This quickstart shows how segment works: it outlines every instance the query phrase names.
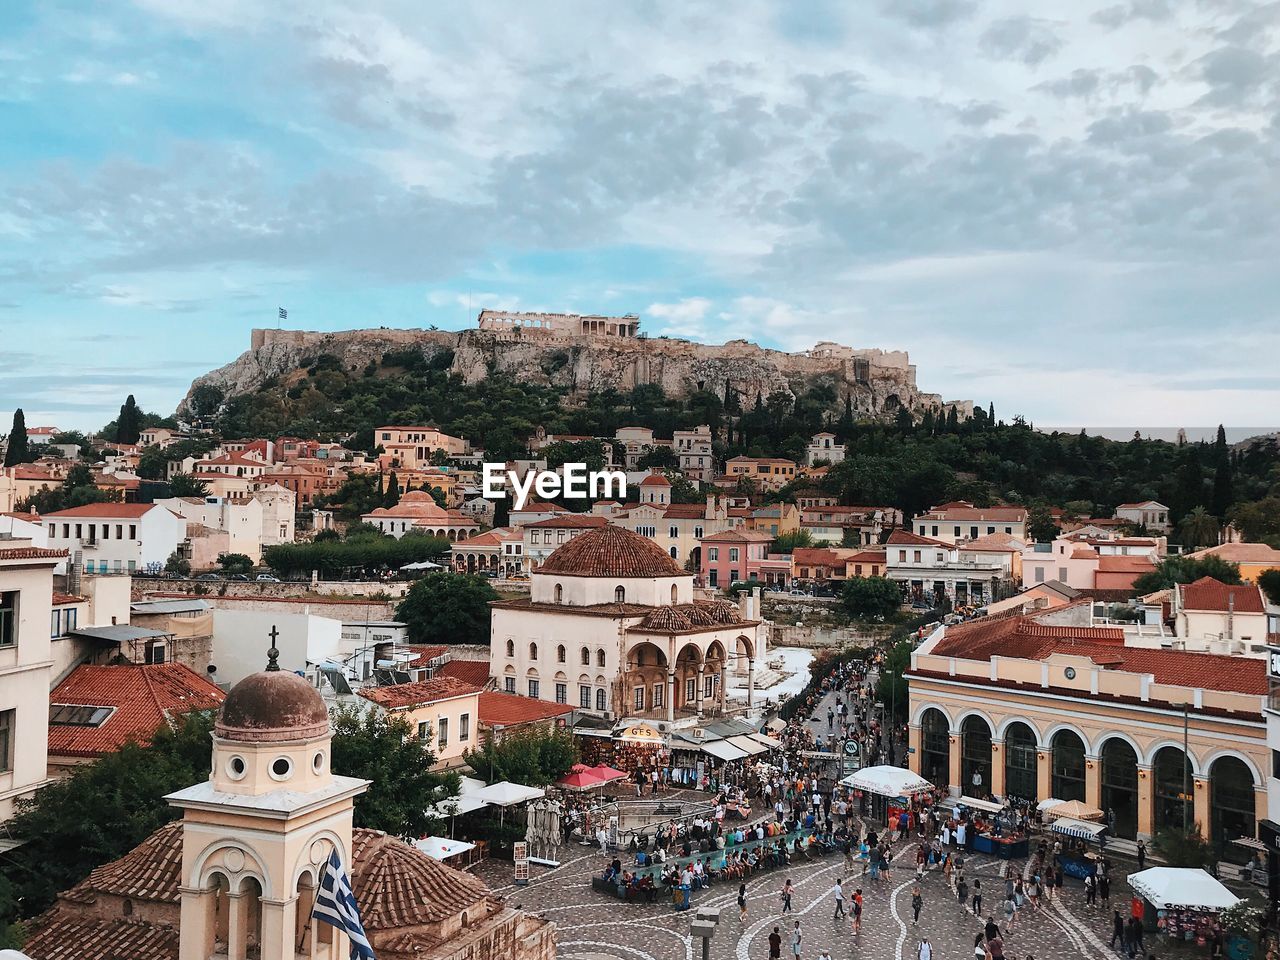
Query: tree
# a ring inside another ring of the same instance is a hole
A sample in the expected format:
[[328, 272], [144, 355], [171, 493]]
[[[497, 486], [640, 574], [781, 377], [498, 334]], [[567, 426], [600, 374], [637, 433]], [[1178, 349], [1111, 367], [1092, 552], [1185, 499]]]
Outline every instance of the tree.
[[383, 499], [383, 506], [387, 508], [395, 506], [400, 500], [401, 492], [398, 477], [395, 471], [391, 471], [389, 477]]
[[1190, 583], [1207, 576], [1229, 585], [1237, 585], [1242, 582], [1237, 564], [1225, 561], [1214, 555], [1200, 557], [1170, 556], [1156, 565], [1156, 569], [1139, 577], [1132, 586], [1138, 596], [1170, 588], [1176, 584]]
[[1270, 603], [1280, 605], [1280, 569], [1267, 569], [1257, 576], [1257, 584], [1263, 591]]
[[253, 561], [249, 556], [241, 553], [225, 553], [218, 556], [217, 562], [226, 573], [237, 574], [248, 574], [253, 568]]
[[1214, 449], [1214, 469], [1212, 505], [1214, 515], [1221, 518], [1226, 516], [1233, 500], [1233, 482], [1230, 450], [1227, 445], [1224, 427], [1220, 424], [1218, 428]]
[[355, 800], [354, 823], [355, 827], [380, 830], [397, 837], [418, 837], [427, 832], [432, 820], [425, 811], [431, 797], [442, 787], [451, 796], [458, 792], [457, 774], [440, 774], [432, 771], [436, 758], [430, 749], [431, 739], [420, 740], [405, 715], [388, 713], [381, 709], [360, 710], [353, 707], [342, 707], [330, 714], [333, 733], [331, 767], [344, 775], [370, 780], [370, 788]]
[[208, 492], [208, 485], [206, 481], [189, 474], [178, 473], [169, 479], [170, 494], [174, 497], [204, 497]]
[[801, 528], [794, 531], [781, 533], [776, 537], [771, 546], [771, 552], [786, 554], [791, 554], [795, 549], [811, 547], [814, 543], [809, 529]]
[[1259, 500], [1237, 504], [1229, 514], [1230, 521], [1239, 531], [1244, 540], [1250, 542], [1261, 542], [1280, 541], [1280, 496], [1269, 496]]
[[39, 513], [43, 514], [94, 503], [109, 502], [120, 499], [116, 492], [102, 491], [95, 484], [93, 475], [88, 466], [83, 463], [79, 463], [69, 469], [61, 486], [43, 489], [36, 492], [20, 505], [20, 509], [26, 510], [33, 508]]
[[407, 625], [409, 639], [415, 643], [488, 644], [490, 637], [490, 602], [500, 599], [487, 580], [479, 577], [438, 571], [430, 574], [415, 582], [397, 608], [396, 617]]
[[447, 496], [441, 488], [428, 484], [424, 484], [423, 489], [430, 494], [437, 505], [442, 508], [447, 508]]
[[578, 759], [578, 752], [574, 737], [560, 728], [533, 728], [514, 732], [495, 743], [493, 737], [486, 737], [480, 749], [465, 753], [466, 762], [478, 775], [487, 779], [490, 783], [508, 781], [534, 786], [545, 786], [566, 774]]
[[221, 389], [211, 384], [199, 384], [193, 388], [189, 403], [190, 410], [196, 417], [206, 417], [215, 416], [223, 402], [225, 395]]
[[19, 464], [34, 461], [36, 458], [30, 449], [24, 412], [21, 408], [17, 408], [14, 413], [3, 465], [9, 467]]
[[116, 424], [115, 440], [119, 444], [132, 445], [137, 443], [143, 426], [142, 412], [138, 408], [134, 396], [130, 394], [120, 409]]
[[174, 575], [181, 577], [186, 577], [190, 575], [191, 571], [191, 566], [189, 561], [178, 550], [174, 550], [169, 556], [166, 561], [164, 567], [165, 572]]
[[1182, 518], [1178, 525], [1179, 534], [1183, 547], [1193, 549], [1216, 544], [1218, 539], [1219, 527], [1215, 518], [1207, 512], [1203, 506], [1197, 506]]
[[844, 607], [849, 614], [857, 619], [881, 621], [891, 618], [900, 609], [902, 602], [902, 590], [897, 582], [883, 577], [854, 577], [845, 581], [841, 593], [841, 600]]
[[1180, 824], [1157, 827], [1153, 841], [1153, 848], [1166, 862], [1169, 867], [1205, 868], [1215, 860], [1212, 844], [1201, 836], [1198, 825], [1193, 825], [1185, 832]]
[[1054, 520], [1048, 506], [1038, 505], [1031, 510], [1028, 515], [1027, 532], [1029, 537], [1033, 542], [1042, 543], [1050, 543], [1059, 535], [1060, 529]]

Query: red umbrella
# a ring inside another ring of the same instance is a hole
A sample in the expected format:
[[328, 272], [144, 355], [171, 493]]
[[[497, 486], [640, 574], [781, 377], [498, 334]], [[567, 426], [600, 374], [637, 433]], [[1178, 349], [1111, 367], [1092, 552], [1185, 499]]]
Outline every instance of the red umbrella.
[[587, 790], [601, 785], [604, 781], [592, 772], [588, 771], [571, 773], [557, 781], [557, 785], [570, 790]]
[[579, 762], [572, 765], [569, 772], [572, 773], [583, 773], [590, 772], [591, 767], [583, 763]]
[[628, 774], [605, 764], [601, 764], [591, 768], [589, 772], [603, 782], [607, 782], [626, 778]]

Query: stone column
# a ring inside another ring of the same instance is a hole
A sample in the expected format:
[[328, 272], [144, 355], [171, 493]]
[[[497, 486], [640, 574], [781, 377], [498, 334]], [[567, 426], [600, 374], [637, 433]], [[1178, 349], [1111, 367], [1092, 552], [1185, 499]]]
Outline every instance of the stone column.
[[245, 960], [247, 951], [248, 916], [249, 898], [243, 893], [227, 893], [228, 912], [228, 960]]
[[993, 796], [1002, 797], [1005, 792], [1006, 766], [1003, 740], [993, 739], [991, 743], [991, 777], [990, 790]]
[[179, 957], [184, 960], [189, 957], [205, 960], [213, 953], [215, 938], [214, 903], [216, 895], [215, 891], [183, 887], [180, 891], [180, 926]]
[[[748, 660], [747, 683], [747, 706], [749, 710], [753, 707], [754, 669], [754, 658], [749, 656]], [[1264, 804], [1263, 809], [1266, 809]]]
[[922, 733], [920, 725], [916, 723], [911, 723], [908, 728], [908, 765], [911, 770], [918, 775], [922, 774]]
[[1037, 793], [1039, 800], [1044, 800], [1052, 797], [1052, 780], [1051, 755], [1049, 749], [1037, 749]]
[[1151, 766], [1138, 765], [1137, 770], [1138, 779], [1137, 800], [1137, 830], [1140, 837], [1150, 838], [1153, 834], [1153, 778]]
[[728, 676], [727, 665], [727, 660], [721, 662], [719, 681], [720, 686], [718, 698], [722, 716], [727, 709], [727, 680]]
[[1106, 813], [1101, 801], [1101, 761], [1099, 757], [1085, 755], [1085, 802], [1090, 805], [1102, 810]]
[[1193, 775], [1193, 818], [1201, 836], [1207, 840], [1211, 838], [1210, 784], [1208, 776]]
[[296, 916], [297, 900], [296, 896], [285, 900], [261, 899], [262, 927], [260, 954], [264, 958], [291, 958], [296, 956], [294, 940], [296, 933]]
[[666, 716], [668, 722], [674, 722], [675, 716], [675, 708], [674, 704], [676, 691], [676, 685], [675, 672], [673, 669], [668, 671], [667, 677], [666, 702]]
[[696, 715], [698, 719], [703, 719], [703, 706], [704, 674], [705, 664], [700, 662], [697, 671], [695, 695]]
[[957, 730], [949, 735], [949, 762], [948, 783], [953, 797], [962, 794], [962, 776], [961, 735]]

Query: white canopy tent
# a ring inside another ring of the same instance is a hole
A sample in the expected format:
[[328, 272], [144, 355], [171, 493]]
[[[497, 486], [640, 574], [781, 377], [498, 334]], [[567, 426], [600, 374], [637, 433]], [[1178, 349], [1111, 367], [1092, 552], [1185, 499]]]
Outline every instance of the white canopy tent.
[[539, 788], [517, 784], [507, 781], [502, 781], [478, 789], [468, 795], [474, 798], [499, 807], [508, 807], [544, 797], [545, 791]]
[[716, 758], [727, 762], [742, 759], [748, 755], [745, 751], [737, 747], [727, 740], [707, 741], [701, 744], [702, 751]]
[[965, 795], [962, 795], [955, 803], [965, 806], [969, 808], [993, 814], [998, 813], [1004, 809], [1001, 804], [986, 800]]
[[749, 735], [741, 735], [728, 738], [728, 742], [749, 756], [754, 756], [767, 752], [767, 747], [759, 743]]
[[841, 783], [846, 786], [884, 797], [895, 797], [906, 796], [931, 790], [934, 786], [931, 782], [907, 769], [888, 765], [878, 765], [860, 770], [842, 779]]
[[1064, 801], [1054, 798], [1049, 798], [1038, 802], [1036, 810], [1043, 812], [1055, 806], [1061, 805]]
[[1129, 875], [1128, 880], [1133, 889], [1160, 909], [1171, 909], [1178, 908], [1213, 913], [1220, 912], [1238, 903], [1239, 899], [1219, 881], [1202, 869], [1193, 868], [1154, 867]]
[[424, 560], [422, 561], [412, 562], [400, 566], [399, 569], [410, 571], [439, 569], [443, 569], [442, 565], [429, 561]]

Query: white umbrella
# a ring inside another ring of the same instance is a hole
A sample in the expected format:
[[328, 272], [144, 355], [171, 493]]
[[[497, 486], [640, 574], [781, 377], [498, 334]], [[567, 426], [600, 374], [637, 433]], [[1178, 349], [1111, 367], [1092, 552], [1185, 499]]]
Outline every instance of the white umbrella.
[[436, 837], [429, 837], [414, 841], [416, 848], [434, 860], [443, 861], [460, 853], [475, 849], [475, 844], [463, 841], [452, 840]]
[[1239, 900], [1229, 889], [1202, 869], [1194, 868], [1154, 867], [1129, 875], [1128, 879], [1132, 888], [1160, 909], [1183, 908], [1204, 912], [1219, 912], [1235, 905]]
[[931, 782], [907, 769], [888, 765], [878, 765], [860, 770], [840, 780], [843, 785], [877, 795], [888, 797], [899, 797], [928, 791], [934, 787]]
[[1037, 810], [1042, 812], [1065, 802], [1055, 798], [1049, 798], [1039, 802], [1037, 805]]
[[500, 824], [504, 822], [506, 807], [520, 804], [545, 796], [545, 791], [538, 788], [512, 783], [508, 781], [502, 781], [479, 789], [469, 796], [500, 807]]
[[399, 567], [400, 570], [419, 570], [442, 569], [442, 565], [429, 561], [423, 561], [413, 562], [405, 564]]

